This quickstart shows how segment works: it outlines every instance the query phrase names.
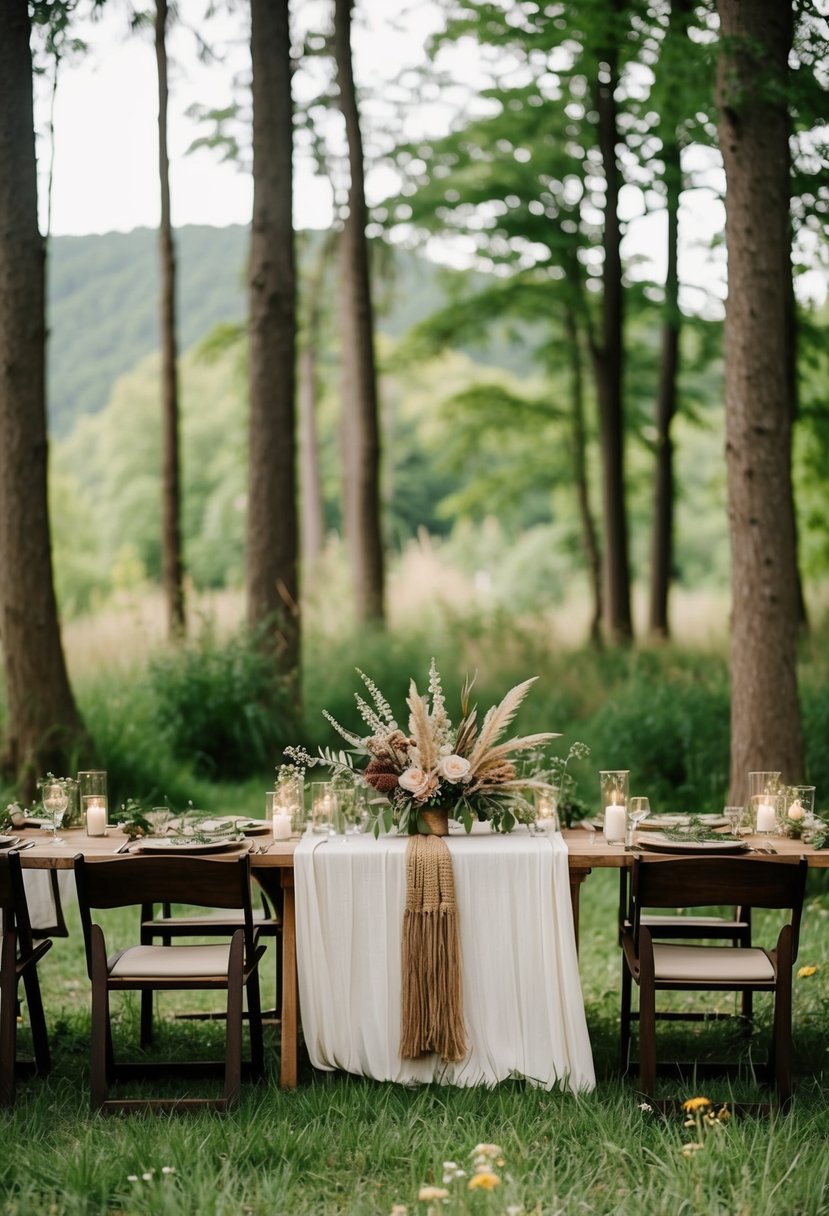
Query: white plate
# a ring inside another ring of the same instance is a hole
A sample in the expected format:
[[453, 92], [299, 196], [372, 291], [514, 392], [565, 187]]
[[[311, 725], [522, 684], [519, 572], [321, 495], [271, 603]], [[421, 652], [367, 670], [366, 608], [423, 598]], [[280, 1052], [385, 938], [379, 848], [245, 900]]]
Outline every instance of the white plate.
[[0, 849], [10, 848], [18, 842], [18, 836], [0, 836]]
[[228, 840], [220, 840], [205, 842], [195, 842], [186, 837], [170, 837], [166, 838], [146, 838], [138, 842], [136, 851], [145, 852], [176, 854], [186, 853], [194, 855], [215, 853], [241, 847], [239, 842]]
[[636, 843], [647, 850], [675, 854], [687, 853], [698, 854], [731, 854], [745, 851], [749, 847], [746, 841], [723, 838], [719, 840], [697, 841], [689, 840], [685, 841], [669, 840], [664, 836], [657, 834], [639, 833], [636, 837]]
[[[686, 826], [691, 822], [692, 815], [664, 814], [656, 814], [641, 822], [639, 826], [643, 829], [656, 829], [673, 828]], [[708, 828], [727, 827], [729, 822], [724, 816], [713, 814], [703, 814], [692, 817]]]

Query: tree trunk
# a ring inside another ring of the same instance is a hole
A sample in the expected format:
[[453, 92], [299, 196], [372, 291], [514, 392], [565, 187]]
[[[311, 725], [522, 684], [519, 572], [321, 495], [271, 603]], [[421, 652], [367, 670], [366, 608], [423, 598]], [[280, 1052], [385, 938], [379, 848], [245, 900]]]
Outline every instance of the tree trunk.
[[658, 393], [656, 404], [656, 448], [653, 523], [651, 549], [649, 631], [653, 635], [664, 638], [669, 637], [668, 601], [673, 559], [673, 527], [674, 505], [673, 448], [671, 429], [677, 406], [677, 380], [679, 365], [680, 326], [678, 264], [678, 234], [681, 185], [681, 162], [680, 149], [675, 128], [666, 132], [663, 142], [668, 230], [667, 239], [667, 260]]
[[248, 620], [253, 627], [266, 629], [268, 641], [286, 675], [297, 678], [299, 661], [298, 543], [296, 495], [295, 379], [296, 301], [294, 237], [292, 217], [292, 117], [289, 0], [251, 0], [254, 195], [249, 278], [250, 312], [249, 383], [250, 395], [248, 521], [246, 567]]
[[791, 465], [791, 386], [787, 360], [787, 304], [791, 266], [789, 226], [790, 171], [785, 87], [793, 23], [791, 5], [777, 0], [718, 0], [722, 42], [718, 67], [719, 138], [726, 172], [726, 232], [729, 287], [725, 326], [726, 451], [732, 574], [731, 671], [732, 685], [730, 803], [744, 800], [747, 771], [780, 769], [786, 781], [803, 779], [804, 754], [796, 669], [798, 606]]
[[366, 234], [367, 211], [365, 202], [363, 152], [350, 46], [352, 0], [335, 0], [334, 41], [340, 107], [344, 118], [348, 143], [350, 179], [347, 210], [340, 245], [340, 329], [342, 349], [343, 466], [343, 507], [345, 531], [350, 553], [356, 617], [362, 623], [384, 623], [384, 559], [380, 515], [380, 453], [377, 381], [374, 351], [373, 315]]
[[582, 540], [592, 597], [593, 609], [590, 625], [590, 639], [595, 647], [601, 644], [602, 599], [601, 556], [592, 512], [590, 507], [586, 461], [586, 444], [584, 414], [584, 395], [581, 348], [576, 318], [572, 309], [567, 307], [565, 321], [571, 369], [571, 398], [573, 453], [573, 468], [582, 533]]
[[160, 194], [161, 198], [160, 243], [161, 293], [160, 309], [162, 398], [162, 575], [170, 639], [181, 637], [186, 629], [181, 526], [181, 494], [179, 440], [179, 411], [177, 365], [176, 286], [176, 264], [171, 215], [167, 137], [168, 81], [166, 38], [168, 15], [168, 0], [156, 0], [155, 31], [159, 109], [158, 114]]
[[24, 797], [31, 798], [38, 773], [67, 773], [86, 737], [69, 683], [60, 634], [53, 578], [47, 490], [47, 447], [45, 389], [45, 349], [44, 246], [38, 229], [29, 14], [27, 0], [6, 0], [0, 7], [0, 632], [5, 668], [7, 712], [2, 768], [4, 775], [19, 784]]
[[324, 506], [321, 481], [319, 447], [316, 419], [319, 393], [319, 357], [321, 349], [323, 306], [327, 272], [334, 249], [334, 234], [332, 230], [322, 238], [305, 293], [306, 303], [304, 333], [300, 351], [299, 380], [300, 441], [301, 547], [303, 571], [307, 573], [319, 558], [323, 548], [325, 536]]
[[[602, 55], [597, 91], [599, 143], [606, 185], [604, 208], [603, 249], [604, 254], [601, 349], [593, 354], [598, 397], [604, 532], [604, 596], [605, 628], [610, 639], [617, 642], [629, 641], [633, 634], [630, 601], [630, 581], [624, 475], [623, 372], [623, 299], [621, 253], [621, 228], [618, 215], [619, 173], [616, 152], [618, 137], [615, 91], [618, 83], [618, 32], [611, 27]], [[624, 0], [612, 0], [613, 16], [617, 17], [624, 5]]]

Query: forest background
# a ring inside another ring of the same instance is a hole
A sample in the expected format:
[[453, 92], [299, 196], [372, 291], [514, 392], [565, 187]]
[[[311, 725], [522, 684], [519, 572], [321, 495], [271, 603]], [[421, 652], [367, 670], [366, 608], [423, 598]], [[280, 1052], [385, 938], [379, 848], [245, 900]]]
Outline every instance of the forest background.
[[[158, 588], [163, 575], [162, 440], [155, 310], [161, 282], [153, 231], [49, 239], [50, 504], [56, 582], [72, 677], [99, 759], [134, 786], [181, 799], [193, 780], [261, 773], [296, 736], [327, 742], [318, 709], [348, 702], [348, 670], [359, 664], [399, 694], [436, 649], [457, 684], [468, 667], [482, 669], [481, 693], [526, 665], [543, 676], [537, 716], [595, 744], [593, 767], [630, 765], [666, 799], [692, 795], [701, 805], [722, 801], [728, 779], [729, 551], [721, 299], [694, 283], [700, 262], [723, 263], [721, 224], [709, 249], [687, 248], [674, 285], [653, 273], [672, 261], [628, 246], [624, 262], [624, 507], [630, 542], [635, 648], [601, 648], [586, 518], [601, 531], [601, 386], [590, 383], [587, 335], [570, 338], [572, 265], [579, 265], [589, 314], [606, 303], [608, 199], [589, 96], [590, 65], [603, 63], [602, 5], [587, 4], [572, 27], [554, 5], [542, 19], [525, 5], [497, 7], [498, 32], [488, 5], [459, 5], [438, 44], [476, 52], [478, 107], [465, 114], [461, 99], [449, 133], [411, 145], [401, 138], [400, 115], [448, 82], [421, 61], [379, 100], [363, 85], [367, 155], [394, 172], [398, 192], [375, 208], [370, 221], [382, 462], [376, 506], [387, 554], [387, 635], [352, 611], [351, 554], [343, 540], [342, 361], [348, 346], [334, 302], [339, 272], [324, 233], [299, 233], [300, 362], [313, 340], [315, 433], [319, 462], [317, 539], [302, 538], [304, 724], [272, 690], [262, 696], [250, 654], [249, 681], [232, 686], [250, 642], [234, 632], [243, 616], [248, 496], [246, 302], [247, 229], [182, 227], [176, 231], [181, 441], [181, 523], [191, 642], [167, 648]], [[615, 68], [619, 104], [620, 225], [624, 236], [639, 219], [668, 218], [667, 143], [678, 146], [682, 172], [676, 199], [679, 230], [704, 208], [723, 209], [713, 102], [718, 19], [709, 5], [622, 5]], [[809, 287], [798, 292], [797, 409], [791, 453], [799, 564], [810, 634], [801, 641], [811, 673], [820, 645], [829, 542], [824, 522], [828, 445], [823, 146], [819, 98], [825, 95], [825, 20], [813, 5], [798, 6], [796, 136], [793, 140], [793, 268]], [[293, 53], [317, 84], [299, 89], [297, 144], [331, 176], [336, 234], [348, 219], [342, 137], [328, 134], [331, 75], [317, 67], [330, 49], [325, 31], [307, 30]], [[676, 334], [675, 413], [668, 421], [673, 459], [669, 621], [655, 630], [649, 612], [657, 459], [667, 433], [657, 417], [666, 318]], [[246, 158], [243, 104], [218, 111], [202, 106], [206, 145]], [[803, 681], [807, 776], [823, 776], [813, 724], [826, 711], [808, 676]], [[116, 754], [144, 714], [147, 764]], [[440, 269], [429, 257], [454, 247], [474, 269]], [[689, 701], [672, 725], [664, 715], [678, 685], [687, 685]], [[205, 701], [217, 710], [199, 738], [192, 706]], [[248, 729], [250, 747], [235, 757], [225, 735]], [[170, 745], [166, 772], [158, 749]]]

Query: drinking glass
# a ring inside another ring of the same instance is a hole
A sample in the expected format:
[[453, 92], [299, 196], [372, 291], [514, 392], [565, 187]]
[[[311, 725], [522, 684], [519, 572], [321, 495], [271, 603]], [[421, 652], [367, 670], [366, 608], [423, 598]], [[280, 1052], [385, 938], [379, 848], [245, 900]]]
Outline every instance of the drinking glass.
[[341, 790], [338, 797], [340, 814], [346, 838], [364, 833], [369, 817], [367, 791], [361, 787], [354, 787], [347, 790]]
[[729, 828], [732, 836], [737, 836], [741, 826], [746, 809], [742, 806], [725, 806], [723, 812], [724, 816], [728, 822]]
[[625, 846], [629, 849], [633, 847], [633, 836], [640, 822], [648, 818], [651, 813], [649, 798], [642, 796], [634, 796], [629, 799], [627, 818], [627, 828]]
[[579, 820], [579, 826], [581, 827], [589, 833], [589, 842], [591, 845], [595, 844], [597, 832], [595, 821], [589, 816]]
[[46, 781], [42, 789], [42, 801], [44, 809], [52, 824], [52, 835], [51, 842], [55, 844], [64, 842], [57, 834], [57, 830], [61, 826], [69, 801], [68, 791], [60, 781]]
[[157, 836], [162, 836], [166, 834], [172, 817], [172, 812], [168, 806], [156, 806], [146, 812], [146, 817], [153, 828], [154, 832]]

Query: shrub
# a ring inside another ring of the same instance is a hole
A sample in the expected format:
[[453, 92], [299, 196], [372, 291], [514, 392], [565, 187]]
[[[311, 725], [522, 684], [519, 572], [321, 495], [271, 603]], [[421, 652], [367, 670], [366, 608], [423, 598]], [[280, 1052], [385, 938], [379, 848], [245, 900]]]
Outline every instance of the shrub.
[[226, 642], [218, 643], [210, 629], [206, 629], [196, 642], [158, 655], [150, 661], [148, 675], [158, 730], [174, 758], [190, 763], [195, 774], [220, 780], [235, 780], [272, 767], [274, 757], [298, 737], [295, 702], [290, 682], [280, 673], [275, 659], [269, 657], [259, 635], [244, 629]]

